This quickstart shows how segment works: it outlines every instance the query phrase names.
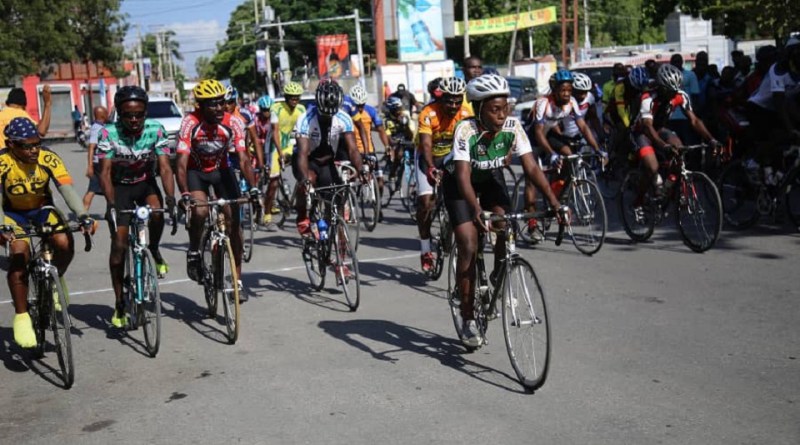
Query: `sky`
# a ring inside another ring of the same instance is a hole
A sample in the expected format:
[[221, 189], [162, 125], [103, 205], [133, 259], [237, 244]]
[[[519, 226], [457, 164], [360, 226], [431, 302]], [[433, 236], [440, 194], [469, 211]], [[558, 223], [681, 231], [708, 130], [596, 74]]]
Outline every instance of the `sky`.
[[130, 47], [136, 43], [136, 25], [140, 25], [142, 35], [162, 29], [169, 29], [175, 32], [185, 59], [182, 63], [185, 71], [190, 77], [196, 75], [195, 60], [200, 56], [212, 56], [217, 42], [223, 40], [231, 12], [241, 3], [253, 0], [173, 0], [169, 1], [159, 0], [122, 0], [121, 12], [128, 15], [127, 19], [131, 27], [125, 41], [125, 46]]

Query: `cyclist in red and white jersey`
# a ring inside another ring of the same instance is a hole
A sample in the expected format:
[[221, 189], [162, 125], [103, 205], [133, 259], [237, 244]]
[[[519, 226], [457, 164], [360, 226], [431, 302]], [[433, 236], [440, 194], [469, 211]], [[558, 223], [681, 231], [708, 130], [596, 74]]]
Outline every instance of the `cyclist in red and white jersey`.
[[[572, 95], [578, 104], [578, 108], [575, 114], [584, 118], [594, 135], [602, 134], [602, 126], [597, 111], [596, 105], [597, 101], [593, 92], [592, 93], [593, 85], [591, 78], [587, 75], [579, 72], [573, 72], [573, 90]], [[571, 113], [562, 123], [563, 133], [568, 138], [577, 138], [581, 137], [580, 129], [575, 118]]]
[[[246, 142], [248, 149], [248, 154], [251, 158], [251, 165], [261, 170], [265, 164], [265, 158], [262, 144], [258, 137], [256, 127], [256, 121], [253, 114], [247, 108], [239, 106], [238, 102], [239, 94], [237, 90], [229, 85], [226, 90], [225, 99], [226, 103], [225, 107], [226, 111], [236, 118], [241, 120], [241, 123], [245, 130]], [[237, 157], [233, 156], [231, 159], [234, 169], [239, 169]]]
[[[178, 138], [177, 151], [177, 183], [182, 196], [181, 201], [184, 208], [188, 208], [191, 201], [206, 202], [212, 187], [217, 198], [234, 199], [239, 197], [239, 188], [229, 160], [229, 154], [238, 158], [242, 173], [251, 188], [250, 196], [257, 200], [259, 193], [246, 151], [244, 131], [241, 121], [224, 111], [226, 88], [216, 80], [202, 80], [194, 89], [193, 93], [197, 102], [197, 109], [183, 118]], [[190, 245], [187, 254], [187, 271], [190, 278], [196, 281], [200, 280], [200, 240], [205, 220], [208, 215], [208, 207], [194, 207], [192, 211], [189, 233]], [[224, 209], [225, 218], [230, 222], [230, 236], [237, 269], [241, 278], [242, 236], [239, 224], [239, 213], [229, 206]]]

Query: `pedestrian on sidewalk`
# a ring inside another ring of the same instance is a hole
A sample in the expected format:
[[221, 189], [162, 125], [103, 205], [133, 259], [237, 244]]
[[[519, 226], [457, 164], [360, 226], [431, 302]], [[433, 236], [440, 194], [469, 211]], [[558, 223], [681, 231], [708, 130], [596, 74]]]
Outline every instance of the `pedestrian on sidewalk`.
[[96, 106], [93, 111], [94, 120], [89, 130], [88, 151], [88, 163], [86, 175], [89, 179], [89, 183], [88, 188], [83, 198], [84, 207], [88, 210], [95, 195], [103, 195], [99, 180], [100, 170], [100, 158], [96, 148], [98, 141], [100, 132], [104, 127], [108, 117], [108, 112], [106, 108], [102, 106]]

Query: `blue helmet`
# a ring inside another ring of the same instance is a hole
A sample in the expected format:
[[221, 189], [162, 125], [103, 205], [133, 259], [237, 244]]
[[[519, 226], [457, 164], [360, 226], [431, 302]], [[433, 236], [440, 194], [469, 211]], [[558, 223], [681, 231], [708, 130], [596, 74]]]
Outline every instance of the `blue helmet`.
[[570, 83], [574, 82], [574, 78], [572, 72], [564, 69], [559, 69], [554, 75], [553, 79], [556, 85], [567, 82]]
[[265, 95], [258, 99], [258, 108], [263, 111], [263, 110], [267, 110], [271, 108], [274, 103], [274, 100], [270, 97], [267, 95]]
[[234, 87], [230, 86], [226, 87], [226, 92], [224, 97], [226, 101], [230, 101], [237, 100], [238, 98], [238, 92]]
[[631, 71], [628, 77], [630, 84], [636, 89], [640, 91], [645, 90], [648, 86], [650, 82], [650, 78], [648, 73], [645, 67], [641, 66], [635, 66]]

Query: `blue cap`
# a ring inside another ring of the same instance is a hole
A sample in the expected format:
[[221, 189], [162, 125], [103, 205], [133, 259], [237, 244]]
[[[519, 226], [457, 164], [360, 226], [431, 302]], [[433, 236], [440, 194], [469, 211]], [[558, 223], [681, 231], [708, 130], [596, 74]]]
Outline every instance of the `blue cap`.
[[40, 137], [35, 124], [32, 120], [26, 117], [18, 117], [11, 120], [4, 131], [4, 136], [9, 140], [18, 141], [36, 137]]

